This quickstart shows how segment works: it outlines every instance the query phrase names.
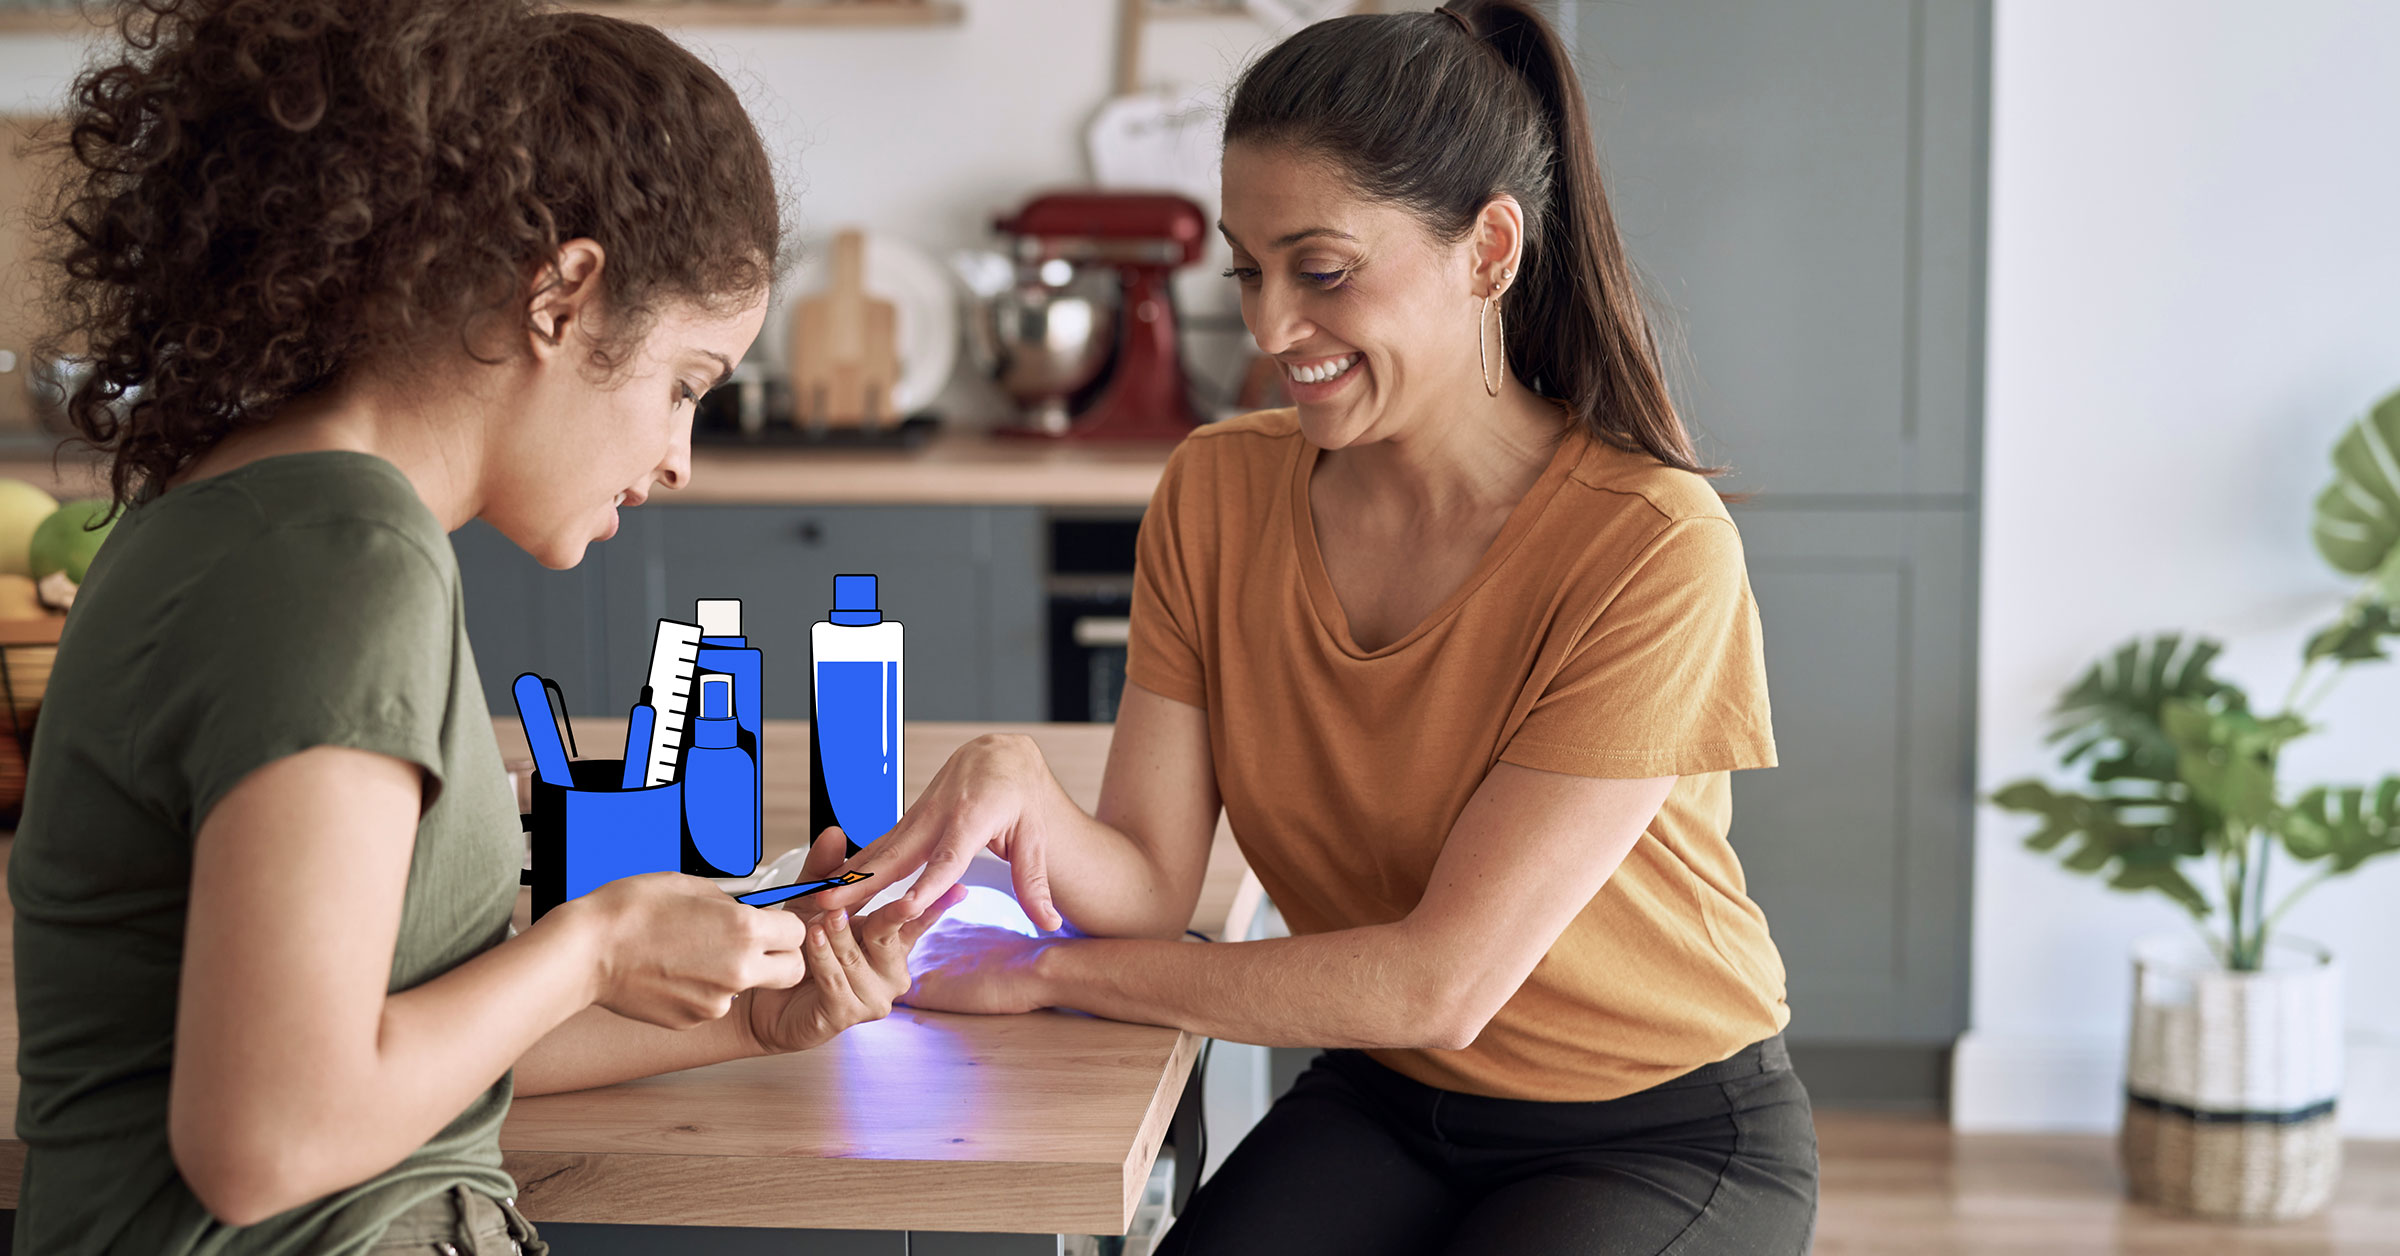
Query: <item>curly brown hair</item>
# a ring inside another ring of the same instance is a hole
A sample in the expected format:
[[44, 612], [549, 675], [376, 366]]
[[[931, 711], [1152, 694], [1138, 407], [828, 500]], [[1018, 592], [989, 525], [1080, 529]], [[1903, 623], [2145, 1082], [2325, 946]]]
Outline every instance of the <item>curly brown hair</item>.
[[607, 322], [592, 342], [594, 370], [622, 368], [669, 300], [729, 311], [764, 293], [784, 266], [782, 217], [771, 162], [735, 92], [717, 73], [654, 28], [601, 15], [544, 10], [525, 0], [134, 0], [117, 18], [123, 47], [79, 75], [51, 150], [64, 158], [48, 216], [50, 353], [72, 346], [92, 367], [66, 399], [67, 419], [84, 442], [113, 456], [111, 487], [118, 507], [150, 496], [219, 441], [368, 360], [414, 360], [450, 339], [482, 362], [491, 331], [529, 333], [525, 295], [570, 239], [590, 237], [606, 250], [600, 285]]

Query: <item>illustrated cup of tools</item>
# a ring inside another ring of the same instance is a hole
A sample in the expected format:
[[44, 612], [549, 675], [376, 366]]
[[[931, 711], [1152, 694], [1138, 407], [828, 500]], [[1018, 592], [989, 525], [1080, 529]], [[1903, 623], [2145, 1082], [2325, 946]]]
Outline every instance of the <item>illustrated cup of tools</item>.
[[[662, 870], [744, 880], [758, 871], [762, 852], [760, 652], [743, 637], [738, 600], [699, 601], [697, 623], [659, 620], [648, 675], [630, 714], [622, 759], [574, 759], [573, 727], [563, 717], [564, 695], [555, 682], [529, 672], [516, 678], [511, 691], [534, 761], [531, 811], [521, 819], [531, 838], [531, 866], [522, 879], [532, 887], [534, 917], [614, 879]], [[740, 893], [739, 901], [761, 907], [863, 879], [868, 874], [850, 873]]]

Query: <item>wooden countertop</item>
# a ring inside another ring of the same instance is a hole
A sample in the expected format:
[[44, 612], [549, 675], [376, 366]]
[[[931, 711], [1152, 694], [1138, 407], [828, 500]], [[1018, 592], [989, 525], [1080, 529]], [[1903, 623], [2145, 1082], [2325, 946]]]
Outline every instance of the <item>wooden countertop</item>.
[[[1038, 505], [1139, 508], [1146, 505], [1174, 445], [1162, 443], [1103, 443], [994, 438], [973, 430], [941, 434], [913, 450], [745, 448], [706, 444], [694, 449], [692, 485], [654, 497], [653, 504], [757, 504]], [[0, 456], [0, 477], [24, 479], [62, 498], [105, 495], [105, 478], [87, 453], [69, 454], [54, 466], [48, 453], [13, 452]]]
[[[810, 1052], [730, 1062], [593, 1090], [517, 1100], [501, 1132], [501, 1146], [527, 1216], [539, 1221], [857, 1229], [1118, 1234], [1126, 1230], [1201, 1042], [1191, 1033], [1054, 1012], [1002, 1017], [957, 1016], [903, 1009]], [[955, 747], [986, 731], [1013, 729], [1035, 736], [1071, 797], [1093, 806], [1111, 731], [1106, 725], [911, 724], [905, 731], [906, 789], [912, 799]], [[763, 736], [769, 857], [800, 842], [806, 822], [807, 724], [769, 721]], [[1260, 896], [1221, 826], [1194, 927], [1218, 936], [1244, 933]], [[12, 1136], [0, 1140], [0, 1207], [14, 1207], [26, 1148]], [[623, 722], [581, 720], [574, 731], [601, 758], [622, 746]], [[17, 1038], [11, 954], [0, 948], [8, 995], [0, 998], [0, 1044], [13, 1058]], [[514, 720], [495, 720], [505, 758], [526, 753]], [[0, 1108], [13, 1111], [18, 1083], [13, 1068], [0, 1083]]]

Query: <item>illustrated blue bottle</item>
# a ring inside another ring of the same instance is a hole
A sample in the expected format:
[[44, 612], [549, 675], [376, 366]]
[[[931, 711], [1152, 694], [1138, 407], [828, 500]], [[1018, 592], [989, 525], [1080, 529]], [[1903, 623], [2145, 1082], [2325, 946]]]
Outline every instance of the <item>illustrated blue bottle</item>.
[[699, 714], [694, 723], [693, 744], [686, 752], [683, 776], [684, 826], [691, 854], [710, 867], [706, 875], [744, 876], [756, 869], [760, 837], [754, 799], [758, 786], [757, 766], [738, 743], [735, 677], [726, 673], [699, 676]]
[[838, 822], [853, 848], [866, 845], [894, 828], [901, 814], [903, 783], [903, 625], [883, 618], [874, 575], [836, 575], [834, 609], [812, 628], [811, 835]]
[[[763, 700], [761, 651], [746, 642], [740, 599], [698, 599], [695, 620], [702, 633], [695, 661], [696, 672], [703, 677], [710, 673], [723, 673], [734, 677], [734, 715], [738, 728], [737, 744], [748, 755], [755, 770], [754, 781], [763, 780], [762, 730]], [[684, 870], [699, 875], [749, 876], [763, 856], [763, 849], [754, 845], [745, 862], [731, 850], [724, 853], [736, 862], [730, 865], [710, 859], [708, 867], [689, 866]], [[754, 786], [752, 794], [753, 830], [763, 836], [763, 787]], [[696, 850], [688, 862], [700, 861]]]

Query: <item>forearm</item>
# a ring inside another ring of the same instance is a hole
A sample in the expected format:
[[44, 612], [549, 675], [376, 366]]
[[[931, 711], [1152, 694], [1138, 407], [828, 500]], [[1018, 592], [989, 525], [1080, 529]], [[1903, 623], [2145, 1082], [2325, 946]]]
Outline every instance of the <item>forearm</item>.
[[620, 1016], [604, 1007], [586, 1007], [549, 1032], [517, 1061], [516, 1093], [521, 1097], [580, 1090], [762, 1054], [757, 1042], [742, 1027], [749, 999], [735, 1001], [732, 1013], [689, 1029], [669, 1029]]
[[1055, 906], [1076, 931], [1093, 936], [1124, 938], [1173, 938], [1181, 935], [1190, 920], [1192, 891], [1182, 889], [1141, 841], [1090, 816], [1060, 790], [1044, 809], [1047, 872]]
[[1213, 1037], [1258, 1045], [1375, 1048], [1465, 1046], [1478, 1026], [1468, 1025], [1443, 950], [1406, 921], [1302, 937], [1210, 944], [1127, 939], [1061, 939], [1044, 943], [1032, 963], [1037, 1002], [1121, 1020], [1168, 1025]]

